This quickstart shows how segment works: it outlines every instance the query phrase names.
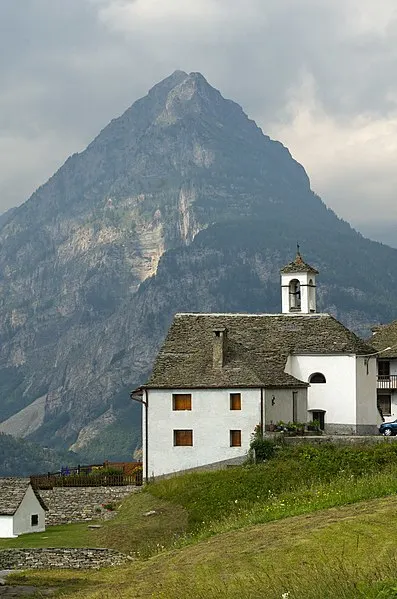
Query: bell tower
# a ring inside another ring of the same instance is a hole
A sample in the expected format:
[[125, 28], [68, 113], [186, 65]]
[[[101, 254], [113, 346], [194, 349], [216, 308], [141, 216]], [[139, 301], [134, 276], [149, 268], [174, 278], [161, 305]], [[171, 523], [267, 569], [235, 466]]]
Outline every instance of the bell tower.
[[300, 249], [298, 244], [296, 258], [290, 263], [281, 269], [282, 313], [312, 314], [316, 312], [316, 280], [317, 270], [304, 262], [300, 253]]

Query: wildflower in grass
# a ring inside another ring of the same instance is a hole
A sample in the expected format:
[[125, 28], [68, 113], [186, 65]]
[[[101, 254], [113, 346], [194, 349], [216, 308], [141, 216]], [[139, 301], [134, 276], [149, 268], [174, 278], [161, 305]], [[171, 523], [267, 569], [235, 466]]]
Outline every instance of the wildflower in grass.
[[287, 592], [282, 593], [281, 598], [282, 599], [289, 599], [290, 595], [289, 591], [285, 591]]

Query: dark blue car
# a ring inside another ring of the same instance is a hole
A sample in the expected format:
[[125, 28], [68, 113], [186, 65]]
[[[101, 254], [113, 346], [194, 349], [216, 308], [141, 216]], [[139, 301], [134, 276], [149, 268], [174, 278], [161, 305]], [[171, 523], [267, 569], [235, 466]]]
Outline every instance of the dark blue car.
[[379, 430], [380, 434], [384, 435], [385, 436], [389, 436], [396, 435], [397, 433], [397, 420], [390, 422], [385, 422], [380, 425]]

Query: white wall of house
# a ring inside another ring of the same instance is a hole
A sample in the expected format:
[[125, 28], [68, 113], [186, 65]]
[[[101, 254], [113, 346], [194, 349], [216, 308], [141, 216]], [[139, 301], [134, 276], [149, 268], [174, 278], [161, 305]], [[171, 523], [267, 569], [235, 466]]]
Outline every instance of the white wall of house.
[[392, 390], [391, 395], [391, 416], [389, 417], [385, 417], [385, 421], [389, 422], [393, 421], [397, 419], [397, 392]]
[[[397, 393], [394, 389], [390, 389], [391, 397], [391, 416], [384, 416], [385, 422], [391, 422], [397, 419]], [[390, 375], [397, 375], [397, 359], [390, 359]], [[388, 389], [384, 388], [383, 391], [389, 391]]]
[[[244, 456], [248, 452], [251, 435], [261, 418], [261, 389], [217, 389], [195, 390], [184, 389], [171, 390], [148, 390], [148, 458], [145, 454], [145, 418], [143, 418], [143, 431], [144, 465], [148, 461], [148, 473], [150, 477], [179, 471], [233, 458]], [[173, 393], [192, 393], [192, 411], [173, 411]], [[193, 447], [174, 446], [174, 430], [193, 430]], [[241, 410], [230, 410], [230, 393], [241, 393]], [[241, 430], [241, 447], [230, 447], [230, 430]]]
[[286, 371], [301, 380], [308, 382], [311, 375], [317, 372], [322, 373], [326, 379], [326, 383], [312, 383], [308, 389], [308, 410], [325, 410], [325, 431], [330, 432], [355, 432], [357, 410], [356, 409], [356, 355], [295, 355], [289, 357], [286, 367]]
[[377, 362], [375, 357], [368, 358], [356, 356], [356, 392], [357, 432], [364, 434], [376, 434], [378, 427], [382, 421], [377, 407]]
[[[397, 375], [397, 360], [395, 359], [391, 359], [390, 362], [390, 375]], [[380, 356], [381, 358], [381, 353]]]
[[397, 392], [392, 390], [390, 391], [391, 397], [391, 414], [389, 415], [384, 415], [384, 421], [387, 422], [392, 422], [396, 420], [397, 418]]
[[[13, 532], [16, 536], [21, 534], [45, 531], [45, 512], [33, 491], [30, 485], [20, 505], [14, 515]], [[38, 515], [38, 525], [32, 526], [31, 519], [32, 515]]]
[[4, 515], [0, 516], [0, 538], [11, 538], [15, 536], [13, 533], [13, 516], [7, 516]]
[[296, 408], [296, 421], [303, 423], [307, 421], [307, 388], [291, 389], [273, 388], [275, 389], [265, 388], [265, 424], [268, 425], [272, 423], [275, 424], [280, 421], [286, 422], [293, 422], [294, 418], [293, 397], [294, 392], [297, 394], [296, 399], [297, 403]]

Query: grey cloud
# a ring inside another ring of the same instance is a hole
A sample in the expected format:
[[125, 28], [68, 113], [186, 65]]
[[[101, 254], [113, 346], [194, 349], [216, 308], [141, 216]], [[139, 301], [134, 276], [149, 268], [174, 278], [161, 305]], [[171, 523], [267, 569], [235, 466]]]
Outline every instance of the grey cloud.
[[[114, 18], [105, 8], [123, 4], [112, 0], [1, 0], [0, 10], [0, 163], [8, 167], [0, 175], [0, 210], [23, 200], [60, 165], [69, 153], [81, 150], [105, 125], [159, 80], [177, 68], [200, 71], [226, 96], [238, 101], [266, 132], [268, 127], [277, 132], [277, 123], [286, 125], [293, 120], [290, 103], [308, 73], [314, 84], [316, 100], [326, 115], [349, 127], [350, 120], [360, 115], [383, 119], [392, 118], [396, 110], [397, 87], [395, 77], [397, 54], [396, 21], [391, 13], [387, 28], [358, 30], [355, 15], [356, 0], [334, 0], [330, 2], [307, 0], [209, 0], [216, 9], [215, 15], [174, 18], [165, 16], [162, 20], [133, 16], [130, 21]], [[359, 198], [364, 173], [360, 173], [359, 164], [345, 180], [335, 172], [335, 182], [329, 188], [331, 198], [337, 197], [344, 184], [350, 186], [350, 198]], [[376, 4], [376, 0], [363, 0], [361, 9]], [[327, 186], [319, 190], [327, 203]], [[135, 7], [142, 7], [145, 0], [136, 0]], [[385, 202], [389, 202], [390, 190], [384, 192]], [[133, 2], [125, 0], [124, 6], [128, 8]], [[368, 201], [367, 212], [371, 218], [371, 207]]]

